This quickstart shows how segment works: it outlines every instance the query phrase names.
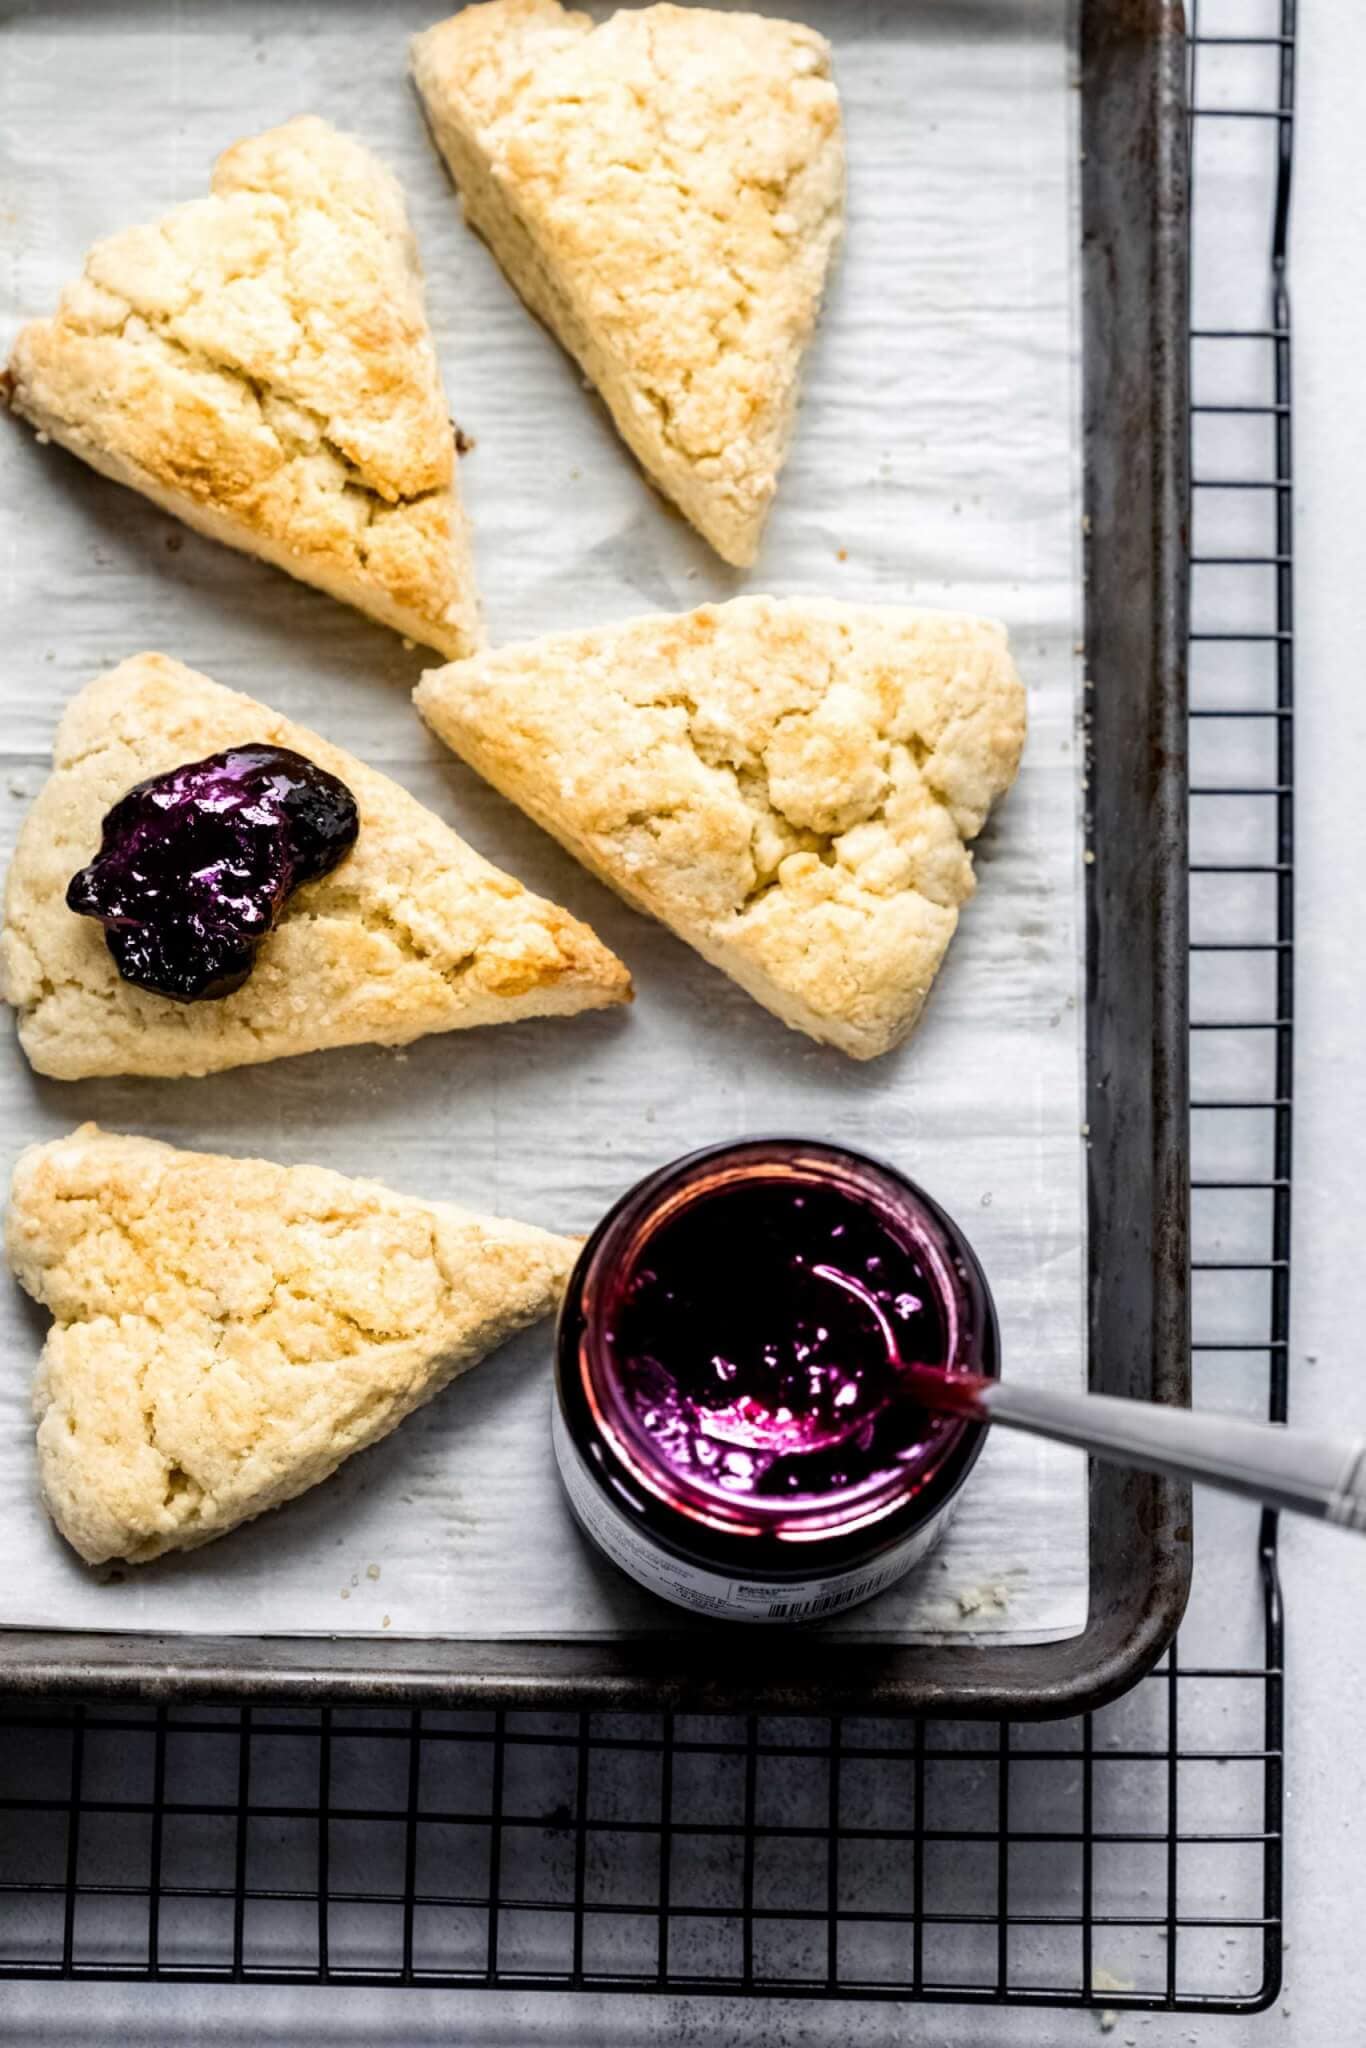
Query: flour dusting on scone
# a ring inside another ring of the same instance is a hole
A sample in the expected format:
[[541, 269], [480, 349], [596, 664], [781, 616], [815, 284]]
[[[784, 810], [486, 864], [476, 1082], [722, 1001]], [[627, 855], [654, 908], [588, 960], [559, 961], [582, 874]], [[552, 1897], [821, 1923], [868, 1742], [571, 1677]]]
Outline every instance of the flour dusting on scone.
[[86, 1125], [64, 1139], [28, 1149], [15, 1166], [7, 1224], [7, 1258], [22, 1286], [54, 1316], [33, 1387], [43, 1500], [62, 1534], [88, 1562], [149, 1560], [170, 1549], [197, 1546], [315, 1486], [500, 1343], [556, 1306], [579, 1247], [575, 1241], [447, 1204], [422, 1202], [324, 1169], [193, 1153]]
[[843, 217], [844, 163], [840, 110], [826, 42], [807, 27], [758, 15], [663, 4], [621, 11], [599, 26], [555, 0], [487, 0], [426, 31], [412, 45], [415, 82], [471, 224], [488, 242], [516, 289], [598, 387], [622, 436], [652, 478], [727, 562], [752, 563], [792, 430], [801, 357], [813, 330]]
[[975, 881], [969, 843], [1016, 775], [1025, 733], [1025, 696], [1000, 624], [946, 612], [760, 597], [512, 646], [425, 674], [415, 698], [422, 715], [451, 747], [626, 898], [662, 921], [791, 1026], [862, 1059], [885, 1053], [913, 1029]]
[[[69, 705], [57, 730], [53, 773], [24, 822], [7, 880], [0, 946], [0, 995], [18, 1011], [20, 1042], [37, 1071], [61, 1079], [120, 1074], [187, 1076], [360, 1042], [402, 1045], [432, 1032], [599, 1008], [631, 999], [628, 972], [586, 926], [490, 864], [396, 783], [260, 703], [226, 689], [163, 655], [146, 654], [127, 661], [86, 687]], [[341, 780], [357, 801], [361, 826], [353, 848], [332, 872], [299, 888], [260, 949], [246, 984], [222, 999], [182, 1003], [133, 985], [118, 974], [99, 925], [66, 905], [67, 883], [97, 852], [104, 814], [134, 785], [176, 766], [255, 741], [290, 748]]]
[[210, 196], [96, 244], [53, 318], [25, 326], [14, 344], [8, 375], [12, 409], [104, 474], [134, 488], [211, 537], [262, 558], [451, 658], [482, 644], [467, 523], [458, 492], [454, 438], [426, 313], [420, 265], [399, 185], [364, 144], [306, 116], [230, 148], [215, 165]]

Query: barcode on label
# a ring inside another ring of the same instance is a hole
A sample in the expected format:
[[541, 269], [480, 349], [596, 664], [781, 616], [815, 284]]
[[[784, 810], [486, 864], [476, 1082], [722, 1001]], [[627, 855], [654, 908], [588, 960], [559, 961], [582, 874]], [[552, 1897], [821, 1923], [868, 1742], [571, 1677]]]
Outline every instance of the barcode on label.
[[767, 1608], [767, 1619], [785, 1619], [812, 1618], [839, 1609], [869, 1596], [883, 1581], [884, 1575], [876, 1575], [843, 1589], [804, 1600], [774, 1603]]

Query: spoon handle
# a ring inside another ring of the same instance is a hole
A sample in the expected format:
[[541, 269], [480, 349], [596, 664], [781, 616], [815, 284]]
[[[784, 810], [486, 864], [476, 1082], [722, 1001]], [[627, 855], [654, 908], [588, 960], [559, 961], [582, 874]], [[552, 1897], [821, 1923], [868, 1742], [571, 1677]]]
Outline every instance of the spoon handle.
[[1330, 1436], [1300, 1428], [1101, 1395], [1053, 1393], [1001, 1380], [981, 1389], [978, 1399], [992, 1422], [1077, 1446], [1104, 1460], [1215, 1486], [1273, 1506], [1309, 1514], [1366, 1534], [1366, 1436]]

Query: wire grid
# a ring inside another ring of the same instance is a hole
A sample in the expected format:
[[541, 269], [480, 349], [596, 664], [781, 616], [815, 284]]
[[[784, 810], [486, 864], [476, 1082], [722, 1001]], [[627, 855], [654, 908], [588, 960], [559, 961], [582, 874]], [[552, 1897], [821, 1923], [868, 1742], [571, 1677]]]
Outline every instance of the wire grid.
[[[0, 1710], [0, 1970], [4, 1975], [401, 1983], [1255, 2010], [1278, 1995], [1281, 1957], [1282, 1639], [1274, 1516], [1242, 1524], [1242, 1541], [1204, 1546], [1187, 1634], [1228, 1651], [1198, 1665], [1179, 1648], [1117, 1705], [1077, 1720], [1035, 1727], [985, 1723], [113, 1706]], [[1292, 602], [1290, 328], [1285, 269], [1294, 87], [1294, 0], [1265, 0], [1265, 32], [1246, 32], [1260, 0], [1194, 0], [1189, 56], [1197, 192], [1205, 193], [1204, 138], [1230, 122], [1274, 153], [1270, 322], [1203, 325], [1199, 241], [1193, 302], [1192, 1035], [1197, 1398], [1286, 1415], [1292, 1062]], [[1214, 1551], [1247, 1562], [1254, 1530], [1256, 1575], [1241, 1593], [1211, 1579]], [[1221, 179], [1244, 175], [1215, 152], [1211, 208], [1222, 208]], [[1218, 1009], [1202, 1005], [1211, 956], [1219, 956]], [[1256, 1622], [1230, 1645], [1225, 1616]]]

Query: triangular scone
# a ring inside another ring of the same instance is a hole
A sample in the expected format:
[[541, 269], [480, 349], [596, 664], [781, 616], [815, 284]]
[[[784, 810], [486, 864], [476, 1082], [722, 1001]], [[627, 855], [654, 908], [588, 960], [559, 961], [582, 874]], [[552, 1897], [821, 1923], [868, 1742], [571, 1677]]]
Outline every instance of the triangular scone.
[[1025, 696], [999, 624], [947, 613], [761, 597], [508, 647], [425, 675], [415, 697], [422, 714], [451, 747], [634, 904], [659, 918], [791, 1026], [862, 1059], [885, 1053], [913, 1028], [974, 883], [969, 841], [1016, 774], [1025, 732]]
[[[630, 999], [628, 972], [587, 927], [490, 864], [394, 782], [277, 713], [156, 653], [130, 659], [81, 690], [61, 719], [54, 746], [54, 771], [24, 822], [8, 877], [0, 949], [0, 994], [18, 1010], [20, 1041], [37, 1071], [62, 1079], [119, 1074], [185, 1076], [358, 1042], [401, 1045], [426, 1034], [487, 1023], [600, 1008]], [[357, 800], [361, 828], [354, 848], [329, 875], [296, 891], [243, 987], [226, 998], [180, 1004], [122, 980], [97, 923], [66, 908], [67, 881], [99, 848], [102, 818], [139, 780], [250, 741], [289, 746], [342, 779]]]
[[15, 341], [7, 377], [13, 409], [107, 476], [131, 486], [206, 535], [264, 559], [450, 657], [482, 644], [467, 525], [456, 484], [454, 440], [425, 309], [420, 265], [398, 182], [363, 144], [308, 116], [232, 147], [215, 164], [211, 196], [95, 245], [53, 319], [27, 325]]
[[15, 1167], [7, 1225], [7, 1257], [22, 1286], [54, 1316], [34, 1385], [39, 1471], [44, 1502], [63, 1535], [87, 1561], [148, 1560], [171, 1548], [196, 1546], [316, 1485], [508, 1337], [554, 1309], [580, 1246], [575, 1241], [443, 1203], [423, 1202], [319, 1168], [192, 1153], [144, 1139], [107, 1134], [88, 1124], [62, 1140], [28, 1149]]
[[752, 563], [791, 432], [801, 357], [813, 329], [843, 216], [844, 162], [839, 104], [826, 43], [809, 28], [757, 15], [662, 4], [618, 13], [600, 26], [550, 0], [488, 0], [416, 37], [412, 69], [438, 144], [459, 186], [467, 219], [487, 241], [524, 300], [595, 382], [621, 434], [651, 477], [727, 562]]

